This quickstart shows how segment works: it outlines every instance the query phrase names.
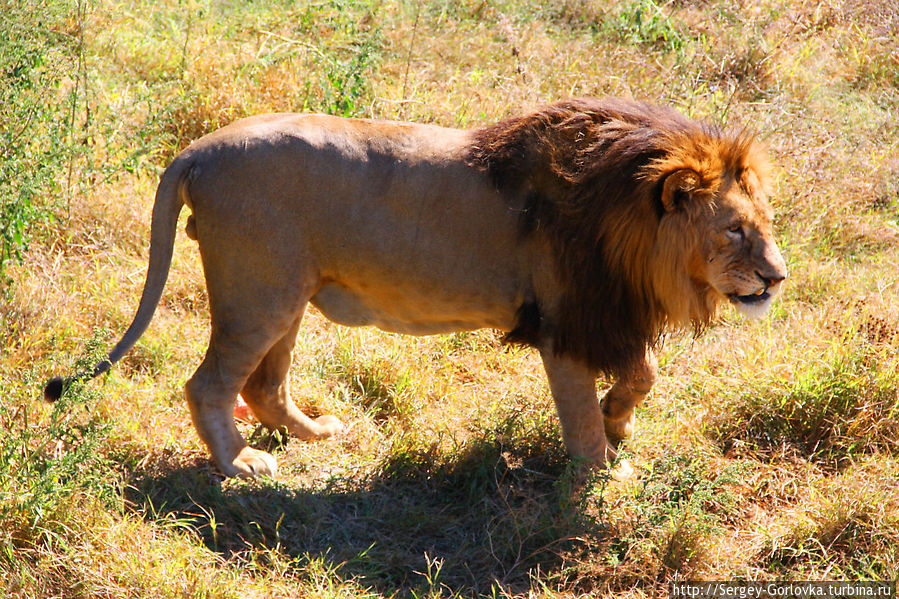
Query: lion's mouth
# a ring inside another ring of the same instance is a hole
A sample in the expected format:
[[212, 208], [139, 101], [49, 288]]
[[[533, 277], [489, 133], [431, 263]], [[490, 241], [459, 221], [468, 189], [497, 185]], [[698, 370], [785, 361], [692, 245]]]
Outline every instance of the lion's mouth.
[[768, 301], [772, 295], [768, 292], [769, 287], [764, 287], [754, 294], [742, 295], [733, 294], [729, 296], [731, 301], [735, 303], [752, 304], [762, 303]]

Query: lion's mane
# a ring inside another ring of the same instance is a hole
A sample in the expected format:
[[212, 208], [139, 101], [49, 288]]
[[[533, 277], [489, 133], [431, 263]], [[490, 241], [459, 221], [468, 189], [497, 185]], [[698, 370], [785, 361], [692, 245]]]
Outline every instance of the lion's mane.
[[576, 99], [552, 104], [530, 114], [476, 129], [468, 157], [469, 164], [483, 169], [513, 206], [524, 207], [520, 220], [521, 236], [542, 235], [553, 252], [560, 293], [553, 307], [542, 305], [540, 298], [520, 306], [516, 328], [505, 337], [507, 341], [536, 345], [551, 338], [555, 352], [572, 356], [605, 373], [619, 375], [643, 356], [647, 346], [655, 346], [668, 329], [691, 326], [698, 332], [713, 319], [721, 296], [691, 275], [699, 267], [691, 262], [703, 235], [691, 211], [700, 211], [702, 202], [684, 202], [685, 219], [662, 219], [666, 211], [661, 198], [665, 177], [686, 168], [698, 175], [698, 193], [711, 203], [717, 190], [728, 179], [744, 183], [747, 168], [755, 173], [754, 181], [764, 184], [768, 162], [750, 134], [691, 120], [671, 108], [616, 99]]

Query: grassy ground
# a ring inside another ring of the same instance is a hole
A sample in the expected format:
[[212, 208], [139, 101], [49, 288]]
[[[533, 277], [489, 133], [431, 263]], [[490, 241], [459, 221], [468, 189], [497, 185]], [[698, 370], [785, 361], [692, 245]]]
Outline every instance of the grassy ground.
[[[638, 597], [664, 594], [668, 581], [686, 579], [896, 579], [899, 575], [899, 21], [898, 2], [878, 0], [615, 2], [514, 0], [257, 2], [80, 0], [76, 3], [4, 2], [3, 38], [5, 174], [0, 193], [24, 193], [31, 244], [18, 263], [10, 252], [0, 312], [0, 595], [27, 597]], [[111, 374], [84, 387], [56, 407], [41, 403], [41, 381], [107, 349], [129, 323], [143, 282], [152, 196], [159, 170], [190, 140], [238, 117], [262, 111], [303, 110], [471, 127], [568, 95], [629, 95], [676, 105], [689, 114], [752, 127], [767, 141], [776, 164], [777, 234], [792, 271], [785, 296], [768, 318], [747, 323], [731, 312], [701, 337], [671, 336], [661, 356], [662, 378], [639, 413], [637, 436], [626, 446], [639, 476], [624, 484], [597, 478], [576, 486], [536, 353], [502, 346], [490, 331], [417, 339], [334, 326], [313, 310], [305, 319], [291, 376], [296, 400], [309, 414], [335, 413], [350, 425], [347, 433], [321, 444], [304, 444], [244, 426], [244, 432], [276, 453], [282, 468], [278, 481], [222, 481], [211, 469], [182, 400], [181, 387], [206, 349], [208, 314], [196, 247], [180, 233], [165, 297], [149, 332]]]

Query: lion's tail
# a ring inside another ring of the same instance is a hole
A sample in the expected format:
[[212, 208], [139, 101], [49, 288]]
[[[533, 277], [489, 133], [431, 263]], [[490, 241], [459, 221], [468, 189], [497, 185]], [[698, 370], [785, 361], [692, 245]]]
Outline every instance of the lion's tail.
[[48, 381], [44, 389], [45, 401], [57, 401], [74, 381], [91, 379], [105, 372], [131, 349], [147, 328], [161, 298], [172, 260], [177, 223], [182, 206], [189, 201], [187, 194], [187, 178], [192, 162], [182, 153], [162, 175], [156, 194], [152, 217], [149, 263], [146, 280], [137, 311], [132, 322], [121, 339], [109, 353], [107, 359], [101, 361], [90, 371], [75, 374], [66, 378], [55, 377]]

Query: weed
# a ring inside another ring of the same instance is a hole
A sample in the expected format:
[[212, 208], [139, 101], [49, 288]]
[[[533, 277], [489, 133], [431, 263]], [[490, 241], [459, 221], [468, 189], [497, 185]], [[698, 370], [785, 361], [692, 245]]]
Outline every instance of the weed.
[[685, 47], [688, 39], [674, 24], [671, 17], [664, 12], [662, 7], [657, 4], [652, 0], [632, 0], [617, 4], [616, 11], [604, 25], [607, 33], [615, 39], [632, 44], [647, 45], [657, 47], [666, 52], [681, 52]]
[[345, 58], [331, 57], [326, 60], [324, 71], [324, 89], [323, 108], [326, 113], [348, 117], [357, 115], [366, 109], [360, 103], [367, 91], [367, 78], [368, 70], [376, 62], [378, 43], [377, 36], [372, 36], [349, 51], [349, 55]]
[[315, 110], [346, 117], [364, 114], [369, 108], [361, 103], [370, 94], [369, 75], [377, 63], [382, 42], [380, 31], [376, 29], [370, 31], [360, 27], [359, 22], [364, 16], [371, 19], [371, 3], [352, 1], [330, 3], [326, 10], [317, 13], [313, 19], [311, 6], [303, 16], [303, 24], [307, 29], [313, 26], [317, 28], [327, 27], [333, 29], [336, 38], [326, 46], [313, 46], [316, 66], [320, 74], [319, 81], [321, 96], [312, 95], [312, 81], [307, 82], [302, 110]]
[[[67, 87], [75, 76], [74, 49], [69, 37], [62, 32], [68, 14], [68, 3], [60, 1], [47, 3], [30, 1], [23, 2], [3, 2], [0, 7], [3, 13], [0, 32], [0, 277], [7, 261], [20, 259], [29, 237], [31, 227], [35, 221], [48, 218], [55, 203], [45, 199], [58, 195], [63, 186], [60, 180], [68, 168], [74, 154], [71, 138], [75, 125], [73, 121], [77, 89]], [[10, 280], [3, 280], [0, 285], [5, 286]]]
[[[111, 462], [103, 455], [110, 424], [89, 414], [98, 394], [76, 381], [60, 401], [56, 402], [47, 415], [23, 405], [14, 407], [6, 404], [0, 405], [0, 514], [0, 551], [14, 568], [36, 558], [44, 551], [65, 551], [72, 541], [72, 528], [78, 527], [76, 506], [87, 497], [117, 506]], [[72, 367], [74, 371], [91, 367], [101, 356], [97, 338], [88, 345], [86, 352]], [[38, 389], [38, 383], [33, 375], [26, 377], [27, 383]]]
[[609, 559], [621, 563], [638, 559], [648, 554], [654, 556], [662, 568], [688, 574], [701, 571], [714, 538], [721, 534], [720, 522], [732, 511], [735, 499], [729, 489], [736, 483], [741, 466], [734, 464], [717, 474], [710, 471], [705, 461], [697, 455], [685, 454], [659, 459], [654, 462], [647, 477], [638, 484], [633, 495], [626, 500], [623, 509], [630, 514], [628, 523], [621, 525]]

